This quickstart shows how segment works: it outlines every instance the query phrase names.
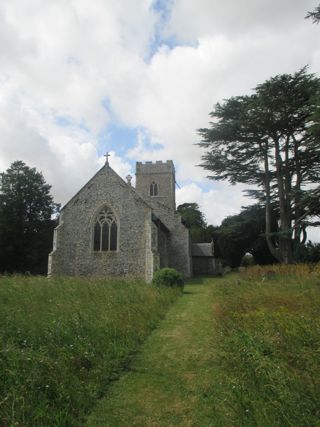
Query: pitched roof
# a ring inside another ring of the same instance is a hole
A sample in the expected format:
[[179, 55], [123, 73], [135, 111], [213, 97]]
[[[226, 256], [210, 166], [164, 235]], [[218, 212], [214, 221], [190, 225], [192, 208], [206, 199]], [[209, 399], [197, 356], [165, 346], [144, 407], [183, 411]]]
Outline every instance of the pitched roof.
[[153, 212], [152, 214], [152, 221], [164, 232], [168, 234], [169, 233], [171, 232], [169, 230], [165, 225]]
[[120, 182], [126, 186], [133, 192], [135, 196], [139, 201], [144, 203], [147, 206], [151, 208], [151, 207], [136, 191], [136, 189], [127, 183], [110, 167], [109, 163], [106, 163], [106, 164], [102, 166], [88, 182], [64, 205], [62, 206], [61, 211], [65, 209], [67, 205], [69, 205], [84, 189], [90, 185], [92, 181], [96, 178], [96, 176], [100, 174], [103, 170], [108, 169], [115, 175], [116, 175]]
[[192, 256], [199, 257], [212, 257], [214, 256], [213, 251], [213, 243], [195, 243], [197, 244], [192, 244]]

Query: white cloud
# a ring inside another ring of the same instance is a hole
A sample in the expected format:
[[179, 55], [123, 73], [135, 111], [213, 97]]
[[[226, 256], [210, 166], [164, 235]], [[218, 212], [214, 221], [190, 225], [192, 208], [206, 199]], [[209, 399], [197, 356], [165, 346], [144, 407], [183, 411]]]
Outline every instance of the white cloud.
[[[53, 192], [58, 202], [64, 202], [94, 174], [101, 163], [99, 139], [110, 123], [140, 129], [136, 146], [128, 148], [127, 159], [119, 157], [118, 141], [108, 141], [103, 149], [114, 152], [109, 162], [124, 178], [131, 168], [127, 160], [174, 160], [177, 170], [177, 181], [183, 186], [177, 197], [182, 200], [197, 201], [204, 210], [209, 221], [216, 224], [227, 214], [236, 213], [241, 205], [250, 203], [236, 188], [215, 184], [208, 193], [200, 188], [207, 173], [195, 166], [201, 162], [201, 150], [194, 144], [199, 141], [196, 129], [208, 126], [209, 114], [216, 102], [233, 95], [248, 93], [256, 85], [273, 75], [285, 72], [293, 72], [309, 63], [311, 71], [320, 73], [319, 27], [304, 19], [305, 13], [318, 5], [316, 0], [302, 2], [282, 1], [242, 0], [223, 2], [216, 0], [176, 0], [166, 4], [168, 10], [172, 7], [171, 16], [167, 24], [161, 20], [161, 12], [152, 7], [152, 0], [113, 1], [97, 0], [89, 3], [85, 0], [27, 1], [12, 0], [0, 2], [0, 169], [5, 169], [14, 160], [21, 159], [43, 171], [47, 181], [53, 185]], [[167, 36], [182, 41], [171, 47], [163, 43], [157, 45], [157, 40]], [[150, 58], [151, 45], [154, 53]]]
[[[110, 157], [108, 157], [108, 161], [110, 166], [120, 177], [126, 181], [126, 176], [129, 175], [134, 176], [134, 172], [132, 170], [130, 163], [125, 161], [113, 151], [112, 151], [108, 153]], [[106, 158], [104, 154], [103, 156], [99, 157], [99, 158], [98, 162], [101, 167], [105, 164], [106, 160]]]
[[196, 2], [192, 0], [175, 0], [173, 6], [170, 20], [167, 26], [167, 30], [169, 34], [173, 34], [184, 40], [196, 40], [209, 34], [228, 33], [231, 37], [261, 29], [268, 29], [269, 32], [278, 32], [290, 30], [294, 22], [296, 27], [303, 24], [303, 19], [307, 12], [314, 9], [317, 4], [317, 0], [306, 0], [302, 2], [292, 2], [292, 0], [270, 0], [266, 2], [265, 0], [242, 0], [221, 2], [220, 0], [199, 0]]
[[240, 212], [242, 206], [246, 206], [251, 204], [241, 191], [245, 188], [239, 185], [235, 186], [227, 185], [223, 183], [219, 183], [215, 184], [215, 189], [204, 191], [199, 185], [192, 183], [177, 189], [176, 195], [177, 199], [177, 206], [183, 203], [196, 203], [199, 205], [200, 211], [204, 213], [208, 224], [216, 225], [220, 225], [221, 221], [227, 216], [236, 214]]
[[[247, 187], [240, 185], [231, 186], [223, 183], [214, 183], [214, 189], [205, 192], [199, 185], [192, 183], [177, 189], [176, 194], [176, 200], [177, 206], [184, 203], [197, 203], [201, 212], [204, 213], [208, 225], [220, 225], [223, 219], [224, 219], [228, 216], [240, 213], [242, 207], [247, 206], [254, 203], [254, 200], [247, 198], [242, 191]], [[308, 227], [307, 231], [309, 240], [316, 243], [320, 242], [320, 227]]]
[[208, 115], [215, 103], [231, 96], [249, 93], [253, 87], [273, 75], [283, 72], [293, 72], [310, 62], [313, 71], [319, 71], [316, 52], [320, 52], [320, 48], [308, 50], [304, 47], [314, 44], [314, 29], [306, 31], [293, 31], [289, 34], [285, 33], [276, 35], [263, 31], [243, 35], [235, 40], [231, 40], [225, 35], [213, 35], [200, 38], [196, 47], [182, 46], [172, 49], [162, 48], [154, 55], [148, 67], [145, 67], [143, 85], [134, 95], [134, 109], [128, 102], [127, 97], [116, 94], [117, 101], [113, 103], [116, 113], [123, 121], [128, 120], [131, 126], [142, 126], [146, 128], [152, 141], [163, 144], [163, 150], [148, 148], [140, 142], [130, 154], [141, 155], [143, 159], [172, 158], [178, 163], [178, 180], [192, 179], [202, 181], [206, 173], [193, 165], [200, 163], [201, 151], [195, 144], [199, 139], [196, 129], [208, 126]]
[[[136, 0], [129, 3], [97, 0], [91, 4], [81, 0], [67, 2], [60, 0], [51, 3], [32, 0], [27, 3], [13, 1], [0, 3], [0, 52], [0, 165], [2, 171], [14, 160], [22, 159], [28, 164], [43, 170], [45, 177], [53, 186], [53, 193], [57, 201], [64, 202], [89, 179], [98, 168], [98, 135], [110, 120], [109, 113], [102, 103], [111, 92], [119, 87], [130, 70], [140, 68], [135, 64], [143, 64], [142, 56], [148, 51], [148, 41], [152, 38], [157, 14], [149, 8], [150, 0]], [[121, 170], [121, 160], [115, 160], [117, 169]]]

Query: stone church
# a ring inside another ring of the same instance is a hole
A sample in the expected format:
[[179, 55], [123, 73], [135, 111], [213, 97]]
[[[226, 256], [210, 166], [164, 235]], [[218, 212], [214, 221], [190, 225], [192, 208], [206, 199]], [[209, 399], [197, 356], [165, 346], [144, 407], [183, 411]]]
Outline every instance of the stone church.
[[136, 187], [131, 186], [131, 177], [127, 176], [127, 183], [109, 166], [108, 157], [106, 163], [96, 174], [61, 210], [59, 225], [55, 230], [53, 249], [49, 257], [49, 275], [72, 275], [111, 276], [130, 275], [142, 278], [148, 282], [152, 281], [153, 273], [160, 268], [167, 267], [175, 268], [188, 278], [192, 273], [192, 262], [189, 232], [182, 222], [180, 214], [176, 212], [175, 193], [175, 169], [172, 161], [136, 163]]

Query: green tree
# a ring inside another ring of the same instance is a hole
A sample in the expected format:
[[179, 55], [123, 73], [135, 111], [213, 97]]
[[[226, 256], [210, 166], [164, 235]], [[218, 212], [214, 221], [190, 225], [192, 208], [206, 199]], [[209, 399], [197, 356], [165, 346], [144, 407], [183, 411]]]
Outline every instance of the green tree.
[[[207, 150], [203, 158], [202, 167], [212, 173], [209, 178], [217, 180], [227, 180], [232, 183], [245, 183], [257, 186], [256, 197], [263, 201], [265, 207], [266, 223], [265, 233], [269, 249], [273, 256], [281, 262], [288, 263], [293, 262], [294, 246], [306, 241], [306, 226], [311, 224], [310, 218], [318, 209], [314, 202], [312, 206], [308, 201], [306, 187], [311, 183], [318, 183], [320, 175], [320, 148], [318, 136], [309, 130], [317, 126], [315, 122], [319, 109], [320, 80], [303, 69], [293, 75], [279, 75], [256, 87], [253, 95], [233, 97], [217, 105], [210, 115], [214, 120], [209, 128], [198, 130], [203, 140], [198, 144]], [[279, 229], [275, 240], [271, 227], [273, 204], [277, 208], [279, 215]]]
[[58, 205], [54, 204], [50, 191], [50, 185], [46, 184], [42, 174], [31, 168], [21, 161], [15, 161], [6, 172], [0, 173], [0, 272], [19, 272], [23, 273], [27, 271], [36, 274], [46, 273], [48, 254], [52, 246], [52, 235], [55, 222], [52, 218], [53, 214], [57, 212]]
[[[234, 267], [239, 266], [244, 255], [248, 252], [252, 254], [256, 263], [263, 264], [268, 264], [276, 262], [275, 258], [273, 257], [268, 248], [264, 237], [265, 229], [265, 220], [264, 209], [259, 205], [253, 205], [245, 208], [238, 214], [227, 217], [222, 222], [221, 226], [216, 229], [213, 237], [215, 246], [218, 250], [220, 255], [230, 267]], [[273, 212], [272, 221], [272, 230], [277, 231], [277, 223], [275, 214]]]
[[190, 232], [191, 241], [194, 243], [205, 242], [207, 241], [207, 235], [206, 230], [207, 224], [203, 213], [201, 212], [197, 203], [185, 203], [178, 206], [177, 210], [181, 215], [184, 224], [189, 228]]
[[307, 13], [306, 18], [307, 19], [311, 18], [314, 23], [319, 23], [320, 21], [320, 3], [314, 10]]
[[187, 227], [196, 226], [201, 227], [205, 227], [206, 225], [204, 214], [200, 211], [199, 206], [197, 203], [185, 203], [178, 206], [177, 210], [181, 215], [184, 222]]

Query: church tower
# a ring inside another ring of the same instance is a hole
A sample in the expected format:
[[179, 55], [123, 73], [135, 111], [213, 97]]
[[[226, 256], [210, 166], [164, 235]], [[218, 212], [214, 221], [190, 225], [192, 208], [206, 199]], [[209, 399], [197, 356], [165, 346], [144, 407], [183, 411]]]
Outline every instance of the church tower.
[[175, 196], [175, 172], [174, 165], [172, 160], [167, 160], [166, 162], [158, 161], [154, 162], [148, 161], [146, 163], [138, 162], [136, 164], [136, 190], [145, 200], [149, 200], [151, 203], [158, 202], [170, 208], [174, 213], [176, 209]]

